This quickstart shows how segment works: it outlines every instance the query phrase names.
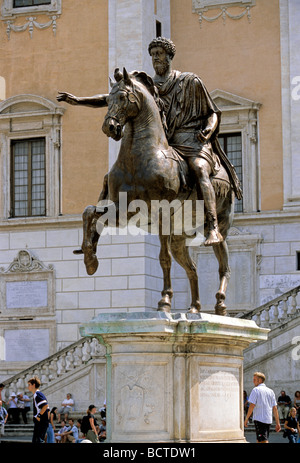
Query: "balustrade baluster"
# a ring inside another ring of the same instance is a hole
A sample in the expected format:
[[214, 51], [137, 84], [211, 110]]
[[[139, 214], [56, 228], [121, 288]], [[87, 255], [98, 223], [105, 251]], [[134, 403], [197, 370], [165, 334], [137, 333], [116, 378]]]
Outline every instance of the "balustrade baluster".
[[256, 323], [260, 328], [261, 324], [261, 313], [257, 313], [256, 315], [256, 319], [255, 321]]
[[51, 360], [49, 364], [49, 382], [51, 382], [55, 380], [57, 376], [57, 359], [55, 358]]
[[81, 366], [83, 362], [82, 359], [82, 347], [83, 346], [79, 345], [75, 348], [74, 357], [74, 367], [77, 368]]
[[66, 353], [63, 353], [59, 358], [57, 364], [58, 364], [57, 375], [58, 377], [65, 373], [66, 369]]
[[297, 307], [296, 294], [298, 293], [294, 292], [293, 292], [291, 296], [291, 307], [292, 307], [290, 311], [289, 315], [292, 316], [295, 314], [296, 314], [297, 310], [296, 311]]
[[278, 315], [279, 317], [279, 309], [278, 311], [279, 302], [277, 302], [274, 304], [273, 315], [273, 316], [270, 324], [273, 325], [277, 325], [279, 322]]
[[280, 320], [283, 321], [287, 319], [288, 307], [287, 300], [288, 302], [288, 297], [284, 297], [282, 303], [283, 301], [282, 308], [282, 314]]
[[74, 367], [74, 353], [75, 349], [73, 348], [67, 353], [66, 358], [66, 370], [69, 371], [73, 369]]
[[91, 359], [91, 340], [89, 337], [84, 344], [83, 349], [83, 361], [86, 362]]
[[266, 307], [264, 311], [264, 324], [263, 322], [264, 326], [262, 327], [266, 328], [269, 328], [270, 326], [270, 317], [269, 313], [270, 309], [270, 305], [269, 307]]
[[42, 383], [44, 386], [48, 384], [49, 382], [50, 371], [49, 367], [49, 363], [48, 362], [43, 365], [43, 374], [41, 379]]
[[97, 339], [95, 338], [93, 338], [91, 344], [91, 356], [94, 357], [98, 355], [99, 355], [99, 343]]
[[17, 394], [17, 391], [19, 391], [23, 393], [25, 389], [24, 379], [25, 378], [21, 377], [17, 380], [16, 385], [17, 390], [16, 392]]

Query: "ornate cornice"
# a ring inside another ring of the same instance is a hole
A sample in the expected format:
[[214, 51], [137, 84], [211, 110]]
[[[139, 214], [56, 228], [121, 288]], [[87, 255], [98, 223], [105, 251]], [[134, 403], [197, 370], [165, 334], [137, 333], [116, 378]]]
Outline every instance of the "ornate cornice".
[[[217, 20], [222, 17], [224, 26], [225, 25], [227, 17], [233, 20], [238, 20], [246, 16], [250, 24], [251, 20], [251, 9], [255, 4], [255, 0], [193, 0], [193, 12], [199, 15], [200, 28], [202, 25], [203, 21], [210, 22], [218, 21]], [[238, 14], [233, 14], [228, 10], [232, 7], [239, 7], [243, 10]], [[210, 10], [221, 10], [214, 16], [207, 16], [204, 14]]]
[[17, 256], [9, 266], [6, 270], [2, 267], [0, 269], [0, 273], [18, 273], [39, 272], [45, 272], [53, 271], [53, 267], [51, 264], [47, 267], [38, 259], [33, 255], [26, 249], [24, 249], [19, 251]]
[[[3, 3], [1, 11], [1, 20], [7, 25], [6, 32], [9, 40], [12, 32], [22, 32], [28, 29], [31, 39], [33, 35], [34, 28], [41, 30], [51, 27], [54, 35], [56, 34], [57, 24], [57, 20], [61, 13], [61, 0], [52, 0], [51, 4], [42, 5], [22, 8], [14, 8], [12, 0], [3, 0]], [[49, 21], [42, 23], [37, 20], [37, 15], [41, 15], [41, 14], [49, 17]], [[21, 17], [25, 17], [25, 23], [16, 25], [15, 21]]]

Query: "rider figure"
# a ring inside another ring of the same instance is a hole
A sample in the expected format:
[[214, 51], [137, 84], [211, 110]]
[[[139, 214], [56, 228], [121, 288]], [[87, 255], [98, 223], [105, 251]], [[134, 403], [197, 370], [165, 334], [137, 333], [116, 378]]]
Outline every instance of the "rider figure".
[[[221, 112], [214, 103], [199, 77], [191, 73], [183, 73], [172, 69], [172, 63], [176, 50], [175, 46], [171, 40], [159, 37], [151, 42], [148, 48], [149, 53], [152, 58], [152, 63], [155, 71], [154, 82], [158, 90], [160, 98], [163, 103], [166, 120], [167, 130], [166, 134], [170, 145], [179, 152], [188, 164], [190, 170], [194, 175], [199, 199], [203, 197], [205, 208], [208, 231], [204, 245], [208, 246], [222, 242], [223, 238], [219, 230], [217, 218], [215, 192], [209, 177], [216, 175], [220, 168], [220, 153], [223, 158], [227, 156], [220, 152], [221, 148], [218, 142], [216, 147], [216, 140], [220, 122]], [[227, 159], [226, 164], [229, 168], [238, 198], [241, 194], [238, 181], [234, 174], [234, 169]]]

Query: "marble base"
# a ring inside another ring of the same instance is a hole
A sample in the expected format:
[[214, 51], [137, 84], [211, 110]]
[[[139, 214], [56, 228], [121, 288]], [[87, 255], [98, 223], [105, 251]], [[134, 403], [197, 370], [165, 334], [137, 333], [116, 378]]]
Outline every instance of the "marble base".
[[80, 327], [81, 335], [97, 337], [106, 347], [107, 353], [106, 379], [107, 383], [107, 443], [125, 442], [245, 442], [243, 426], [244, 417], [243, 406], [243, 350], [253, 342], [267, 339], [268, 330], [260, 328], [253, 321], [207, 314], [168, 314], [161, 312], [144, 312], [140, 313], [112, 313], [102, 314]]

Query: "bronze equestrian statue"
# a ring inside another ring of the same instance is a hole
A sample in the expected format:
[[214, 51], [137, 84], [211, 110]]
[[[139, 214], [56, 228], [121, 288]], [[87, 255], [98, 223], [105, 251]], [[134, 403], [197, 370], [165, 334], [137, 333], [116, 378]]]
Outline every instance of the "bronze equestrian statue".
[[[69, 103], [97, 107], [109, 106], [102, 129], [106, 135], [116, 140], [122, 140], [117, 160], [105, 178], [99, 201], [108, 201], [115, 208], [117, 219], [116, 226], [122, 226], [118, 216], [120, 193], [126, 192], [129, 201], [143, 200], [151, 210], [151, 201], [164, 199], [170, 202], [177, 199], [183, 204], [187, 199], [204, 201], [206, 246], [212, 246], [219, 263], [220, 286], [216, 294], [215, 313], [226, 316], [225, 296], [230, 273], [226, 238], [233, 219], [234, 197], [241, 199], [242, 193], [234, 168], [221, 148], [217, 138], [221, 114], [197, 75], [171, 70], [171, 63], [175, 53], [175, 46], [169, 39], [157, 38], [150, 43], [149, 50], [155, 71], [154, 80], [144, 72], [115, 71], [115, 81], [110, 93], [91, 97], [78, 97], [61, 91], [56, 99]], [[191, 295], [190, 313], [199, 313], [200, 307], [197, 269], [189, 254], [185, 233], [177, 234], [171, 226], [170, 234], [163, 233], [160, 216], [159, 233], [161, 248], [159, 258], [163, 273], [164, 285], [161, 299], [158, 304], [158, 310], [170, 312], [173, 292], [170, 278], [171, 256], [184, 268], [190, 281]], [[84, 260], [88, 274], [94, 274], [98, 267], [96, 252], [101, 230], [105, 225], [101, 220], [108, 208], [88, 206], [83, 213], [83, 240], [81, 248], [73, 253], [84, 253]], [[129, 220], [132, 214], [128, 213], [125, 219]]]

